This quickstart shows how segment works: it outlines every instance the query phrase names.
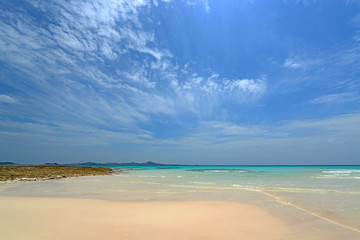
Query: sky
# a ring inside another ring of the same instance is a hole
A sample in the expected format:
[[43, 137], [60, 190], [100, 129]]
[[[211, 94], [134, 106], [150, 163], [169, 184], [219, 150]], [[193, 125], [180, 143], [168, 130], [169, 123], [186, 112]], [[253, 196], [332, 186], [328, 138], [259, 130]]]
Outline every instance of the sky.
[[50, 1], [34, 0], [0, 0], [0, 161], [10, 161], [19, 163], [132, 162], [152, 161], [161, 163], [204, 164], [360, 164], [360, 0], [321, 1], [303, 0], [57, 0]]

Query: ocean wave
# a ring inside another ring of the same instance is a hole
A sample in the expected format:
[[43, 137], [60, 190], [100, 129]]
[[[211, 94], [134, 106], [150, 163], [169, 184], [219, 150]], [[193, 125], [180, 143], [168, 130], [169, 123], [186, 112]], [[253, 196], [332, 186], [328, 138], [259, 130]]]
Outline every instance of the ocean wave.
[[346, 169], [342, 170], [330, 170], [322, 171], [323, 173], [332, 174], [347, 174], [356, 173], [360, 173], [360, 170]]
[[359, 180], [360, 178], [360, 177], [355, 176], [343, 175], [320, 175], [322, 176], [317, 176], [314, 178], [319, 179], [342, 179], [355, 180], [353, 179]]
[[359, 179], [360, 175], [360, 170], [358, 169], [337, 169], [333, 170], [325, 170], [321, 172], [324, 174], [314, 177], [321, 179], [321, 178], [336, 179]]
[[303, 193], [307, 194], [309, 193], [334, 194], [347, 194], [356, 195], [360, 194], [360, 191], [346, 190], [327, 189], [317, 188], [298, 188], [290, 187], [292, 188], [284, 187], [267, 187], [262, 189], [265, 192], [278, 193], [276, 194], [287, 193]]
[[189, 171], [201, 172], [214, 173], [228, 173], [232, 172], [241, 173], [249, 173], [254, 171], [245, 170], [241, 169], [188, 169], [190, 170], [186, 170]]
[[167, 176], [161, 175], [140, 175], [137, 177], [142, 178], [164, 178]]

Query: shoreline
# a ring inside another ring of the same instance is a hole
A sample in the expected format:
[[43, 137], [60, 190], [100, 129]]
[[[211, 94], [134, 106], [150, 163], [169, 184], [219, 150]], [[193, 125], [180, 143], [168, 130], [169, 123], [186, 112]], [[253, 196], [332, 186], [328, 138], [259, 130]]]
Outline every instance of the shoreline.
[[[259, 190], [259, 192], [263, 193], [268, 196], [274, 199], [279, 203], [284, 205], [288, 205], [293, 207], [297, 209], [312, 215], [321, 219], [337, 225], [348, 229], [360, 233], [360, 229], [355, 228], [341, 223], [325, 217], [320, 215], [296, 204], [284, 201], [280, 199], [281, 198], [276, 195], [262, 190]], [[247, 191], [251, 191], [253, 190], [249, 190]], [[256, 191], [255, 189], [254, 191]]]

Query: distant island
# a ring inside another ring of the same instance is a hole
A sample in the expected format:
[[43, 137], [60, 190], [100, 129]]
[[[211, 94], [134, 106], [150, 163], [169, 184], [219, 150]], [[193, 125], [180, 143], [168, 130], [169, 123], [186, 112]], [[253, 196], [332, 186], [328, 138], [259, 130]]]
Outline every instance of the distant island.
[[83, 166], [184, 166], [180, 164], [165, 164], [148, 161], [149, 162], [139, 163], [135, 162], [121, 163], [114, 162], [108, 163], [102, 163], [90, 162], [80, 163], [68, 164], [64, 164], [64, 165]]
[[148, 161], [149, 162], [139, 163], [135, 162], [121, 163], [115, 162], [101, 163], [93, 162], [73, 163], [63, 163], [65, 164], [57, 163], [48, 163], [30, 164], [22, 164], [11, 162], [0, 162], [0, 165], [22, 165], [29, 166], [27, 165], [40, 166], [184, 166], [180, 164], [165, 164]]
[[0, 162], [0, 165], [15, 165], [15, 163], [11, 162]]

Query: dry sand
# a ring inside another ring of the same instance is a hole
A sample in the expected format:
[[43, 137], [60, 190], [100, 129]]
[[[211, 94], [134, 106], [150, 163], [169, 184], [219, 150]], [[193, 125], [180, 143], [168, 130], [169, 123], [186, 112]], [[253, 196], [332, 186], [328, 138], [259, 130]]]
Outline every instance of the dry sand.
[[[255, 205], [241, 203], [218, 201], [168, 201], [124, 202], [84, 199], [53, 198], [10, 197], [0, 196], [0, 238], [10, 240], [23, 240], [34, 239], [38, 240], [81, 239], [91, 240], [93, 239], [150, 240], [154, 239], [159, 240], [192, 240], [215, 239], [229, 240], [246, 239], [338, 239], [359, 239], [359, 233], [345, 229], [304, 213], [300, 214], [293, 209], [287, 210], [283, 216], [277, 216]], [[308, 217], [309, 221], [298, 221], [300, 217]]]
[[287, 231], [285, 224], [256, 206], [237, 203], [209, 201], [178, 201], [156, 202], [114, 202], [99, 200], [40, 198], [26, 198], [0, 197], [0, 233], [2, 239], [17, 239], [21, 240], [32, 239], [54, 239], [77, 239], [103, 239], [140, 240], [199, 239], [280, 239]]

